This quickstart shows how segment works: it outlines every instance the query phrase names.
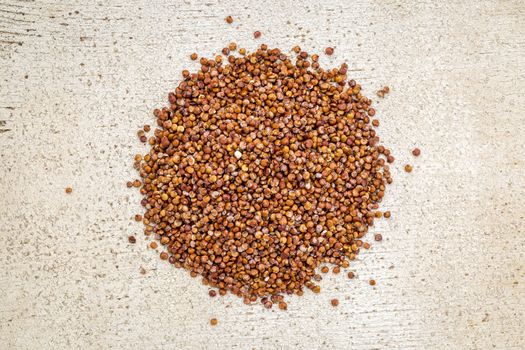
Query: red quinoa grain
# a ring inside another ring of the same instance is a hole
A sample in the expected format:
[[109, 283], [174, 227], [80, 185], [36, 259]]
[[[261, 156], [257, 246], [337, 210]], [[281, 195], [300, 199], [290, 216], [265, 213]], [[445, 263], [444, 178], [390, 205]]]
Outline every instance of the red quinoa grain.
[[[347, 79], [348, 67], [346, 63], [335, 69], [321, 69], [317, 55], [311, 55], [297, 47], [292, 48], [297, 58], [291, 58], [279, 49], [270, 49], [264, 44], [251, 54], [240, 48], [238, 57], [231, 54], [238, 46], [232, 43], [221, 52], [229, 57], [200, 58], [197, 72], [182, 71], [183, 79], [168, 97], [168, 106], [154, 111], [157, 127], [148, 139], [141, 129], [138, 137], [149, 145], [149, 152], [134, 162], [142, 179], [133, 181], [132, 186], [139, 188], [142, 195], [144, 233], [160, 242], [167, 251], [160, 253], [160, 258], [189, 271], [191, 277], [202, 276], [204, 284], [217, 289], [222, 297], [228, 291], [240, 297], [247, 304], [260, 300], [264, 307], [271, 308], [275, 303], [282, 310], [287, 307], [281, 295], [290, 294], [302, 295], [304, 289], [319, 294], [321, 277], [315, 270], [322, 264], [332, 264], [334, 274], [355, 259], [361, 247], [370, 247], [361, 240], [372, 225], [387, 186], [392, 180], [388, 163], [395, 161], [389, 149], [378, 145], [380, 139], [374, 127], [379, 123], [370, 119], [377, 113], [357, 82]], [[155, 250], [159, 246], [154, 240], [148, 245]], [[326, 48], [325, 54], [333, 55], [333, 48]], [[321, 272], [329, 272], [328, 266], [323, 266]], [[253, 37], [258, 38], [262, 35], [256, 30]], [[229, 15], [225, 21], [232, 24], [233, 20]], [[218, 292], [209, 290], [210, 297]]]

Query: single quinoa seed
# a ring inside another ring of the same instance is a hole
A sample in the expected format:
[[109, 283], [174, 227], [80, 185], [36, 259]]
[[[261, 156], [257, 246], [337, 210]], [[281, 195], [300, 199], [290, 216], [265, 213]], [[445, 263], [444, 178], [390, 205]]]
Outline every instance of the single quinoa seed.
[[262, 33], [259, 31], [255, 31], [253, 34], [254, 38], [256, 38], [256, 39], [261, 37]]
[[198, 57], [197, 53], [193, 53], [190, 55], [190, 59], [195, 61], [195, 59], [196, 61]]
[[418, 156], [422, 153], [421, 152], [419, 148], [414, 148], [412, 152], [413, 155], [417, 157]]
[[337, 299], [333, 299], [331, 300], [331, 304], [333, 307], [337, 307], [339, 304], [339, 300]]
[[67, 194], [71, 194], [73, 190], [71, 186], [70, 188], [69, 186], [65, 188], [65, 191]]
[[128, 239], [129, 243], [133, 244], [136, 243], [136, 238], [133, 236], [129, 236]]
[[138, 214], [137, 213], [134, 217], [135, 221], [139, 222], [142, 221], [142, 215]]
[[384, 218], [390, 218], [391, 216], [391, 212], [389, 211], [385, 211], [383, 214]]
[[355, 276], [354, 272], [348, 272], [347, 276], [349, 279], [353, 279]]
[[376, 285], [376, 281], [374, 279], [370, 279], [369, 282], [370, 285], [372, 286]]
[[225, 21], [229, 24], [233, 23], [233, 19], [232, 16], [227, 16], [225, 19]]
[[334, 53], [334, 49], [332, 47], [329, 47], [325, 48], [325, 54], [328, 55], [332, 55]]
[[380, 234], [375, 234], [375, 241], [382, 241], [382, 235]]
[[407, 164], [404, 168], [405, 172], [409, 173], [412, 172], [413, 168], [412, 166]]
[[211, 297], [215, 297], [217, 296], [217, 292], [214, 290], [209, 290], [209, 296]]
[[318, 57], [294, 47], [292, 55], [263, 44], [252, 53], [232, 43], [221, 52], [228, 57], [199, 58], [197, 71], [182, 70], [183, 79], [168, 96], [168, 106], [154, 110], [156, 128], [146, 137], [144, 129], [138, 132], [140, 140], [148, 145], [149, 151], [133, 161], [141, 179], [130, 182], [142, 195], [144, 234], [153, 239], [148, 246], [155, 251], [161, 243], [163, 250], [158, 256], [175, 267], [187, 269], [192, 277], [200, 276], [211, 297], [231, 292], [248, 304], [260, 301], [265, 308], [287, 309], [283, 295], [320, 293], [321, 272], [327, 273], [331, 264], [334, 274], [348, 267], [362, 249], [370, 246], [362, 239], [380, 216], [379, 206], [392, 179], [388, 163], [394, 160], [390, 150], [382, 145], [372, 119], [376, 112], [356, 81], [347, 79], [348, 67], [345, 63], [334, 69], [321, 68]]
[[218, 320], [216, 318], [212, 318], [210, 321], [210, 323], [212, 326], [216, 326], [218, 324]]

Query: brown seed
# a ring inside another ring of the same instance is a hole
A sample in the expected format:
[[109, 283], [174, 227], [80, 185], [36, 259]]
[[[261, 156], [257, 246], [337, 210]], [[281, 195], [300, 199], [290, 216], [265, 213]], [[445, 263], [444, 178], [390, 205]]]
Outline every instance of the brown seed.
[[363, 248], [365, 249], [369, 249], [370, 248], [370, 244], [368, 242], [364, 242], [366, 243], [363, 243]]
[[134, 217], [135, 221], [138, 221], [136, 222], [142, 221], [142, 216], [140, 214], [136, 214]]
[[212, 318], [210, 321], [210, 323], [212, 326], [216, 326], [218, 324], [218, 320], [216, 318]]
[[333, 299], [331, 300], [331, 304], [334, 308], [335, 307], [339, 305], [339, 300], [337, 299]]
[[[393, 182], [388, 163], [395, 161], [389, 149], [379, 144], [380, 139], [372, 115], [376, 113], [357, 81], [346, 79], [348, 65], [329, 69], [321, 68], [318, 55], [311, 55], [297, 47], [292, 58], [282, 50], [269, 48], [264, 43], [253, 53], [239, 47], [239, 54], [232, 52], [238, 46], [231, 44], [221, 52], [228, 57], [200, 58], [197, 71], [183, 70], [183, 79], [168, 96], [167, 106], [154, 110], [156, 128], [148, 137], [142, 129], [138, 137], [150, 148], [143, 156], [135, 157], [134, 165], [142, 179], [131, 182], [141, 193], [142, 218], [145, 236], [156, 239], [148, 244], [154, 250], [161, 244], [165, 251], [159, 255], [175, 267], [187, 269], [192, 277], [201, 276], [203, 284], [222, 296], [229, 291], [250, 304], [260, 300], [266, 309], [284, 302], [281, 296], [289, 294], [302, 295], [305, 288], [320, 294], [318, 266], [331, 263], [335, 273], [348, 266], [362, 249], [370, 245], [362, 240], [381, 212], [379, 208], [389, 183]], [[321, 273], [329, 272], [328, 266], [321, 266]]]
[[375, 234], [375, 241], [382, 241], [382, 235], [380, 234]]
[[383, 217], [385, 218], [389, 218], [391, 217], [391, 213], [390, 211], [386, 211], [383, 213]]
[[130, 181], [129, 180], [126, 184], [127, 187], [129, 188], [133, 187], [133, 183]]
[[228, 47], [230, 51], [235, 51], [237, 48], [237, 44], [235, 42], [231, 42], [233, 43], [230, 43]]
[[279, 309], [283, 310], [287, 310], [287, 303], [283, 301], [280, 301], [278, 304]]
[[405, 172], [409, 173], [412, 172], [413, 168], [412, 166], [407, 164], [404, 168]]
[[129, 236], [128, 239], [129, 243], [133, 243], [132, 244], [136, 243], [136, 238], [133, 236]]
[[348, 276], [349, 279], [353, 279], [355, 276], [354, 272], [348, 272], [347, 276]]
[[233, 23], [233, 19], [232, 16], [227, 16], [225, 19], [225, 21], [229, 24]]
[[66, 187], [65, 192], [68, 194], [72, 193], [73, 190], [72, 187]]
[[388, 86], [384, 86], [383, 88], [383, 92], [385, 93], [389, 93], [390, 91], [389, 87]]
[[370, 279], [369, 282], [370, 285], [372, 286], [376, 285], [376, 281], [374, 279]]
[[218, 293], [214, 290], [209, 290], [209, 296], [211, 297], [215, 297], [217, 294]]
[[190, 59], [193, 60], [197, 60], [198, 57], [197, 53], [193, 53], [190, 55]]
[[412, 152], [413, 155], [415, 156], [419, 156], [421, 152], [419, 148], [414, 148]]
[[325, 48], [325, 54], [328, 55], [332, 55], [334, 53], [334, 49], [332, 47], [329, 47]]
[[335, 275], [336, 274], [340, 273], [340, 268], [339, 266], [335, 266], [332, 271]]
[[253, 35], [254, 35], [254, 39], [255, 37], [256, 39], [260, 37], [262, 36], [260, 35], [262, 35], [260, 31], [255, 31]]
[[151, 129], [150, 125], [147, 124], [143, 126], [144, 133], [145, 132], [149, 132]]
[[372, 121], [372, 125], [375, 127], [378, 127], [380, 123], [379, 124], [379, 120], [375, 119]]

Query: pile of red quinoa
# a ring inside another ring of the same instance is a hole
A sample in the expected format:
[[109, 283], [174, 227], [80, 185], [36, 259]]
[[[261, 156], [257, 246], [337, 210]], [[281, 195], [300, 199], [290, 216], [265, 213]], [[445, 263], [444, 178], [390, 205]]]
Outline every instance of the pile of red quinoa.
[[[145, 213], [135, 218], [144, 222], [146, 235], [157, 239], [149, 245], [156, 249], [158, 241], [163, 249], [160, 257], [177, 267], [189, 270], [193, 276], [202, 275], [203, 283], [217, 289], [221, 296], [229, 291], [243, 298], [246, 304], [260, 300], [269, 308], [276, 302], [281, 309], [288, 308], [282, 297], [286, 294], [302, 294], [305, 287], [318, 294], [320, 277], [315, 270], [326, 262], [346, 269], [362, 248], [370, 247], [361, 240], [376, 218], [383, 216], [378, 206], [392, 180], [387, 163], [395, 161], [389, 149], [380, 144], [375, 128], [379, 125], [370, 99], [362, 94], [360, 85], [347, 78], [347, 64], [331, 69], [320, 68], [317, 55], [310, 55], [294, 46], [291, 54], [262, 45], [254, 53], [247, 53], [232, 43], [213, 59], [200, 58], [200, 69], [192, 74], [184, 69], [182, 82], [168, 95], [169, 106], [154, 111], [158, 127], [147, 139], [148, 125], [138, 136], [150, 145], [150, 151], [145, 156], [137, 155], [135, 165], [142, 179], [127, 184], [140, 188]], [[210, 297], [218, 293], [211, 288]]]

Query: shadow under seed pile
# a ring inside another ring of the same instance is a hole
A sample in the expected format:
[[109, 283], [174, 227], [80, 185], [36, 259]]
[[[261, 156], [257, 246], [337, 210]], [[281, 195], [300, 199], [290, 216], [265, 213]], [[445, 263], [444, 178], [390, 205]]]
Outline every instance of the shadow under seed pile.
[[389, 150], [378, 144], [379, 139], [370, 122], [375, 112], [355, 81], [346, 81], [347, 66], [326, 70], [319, 67], [317, 54], [310, 56], [296, 47], [297, 58], [293, 60], [278, 49], [268, 49], [265, 44], [255, 52], [237, 57], [230, 54], [224, 63], [221, 55], [212, 60], [200, 58], [201, 68], [196, 74], [183, 71], [184, 79], [169, 97], [170, 106], [154, 112], [159, 126], [149, 140], [150, 152], [137, 164], [142, 178], [145, 232], [154, 235], [166, 249], [162, 257], [174, 265], [203, 276], [204, 283], [219, 289], [221, 296], [229, 290], [249, 303], [261, 298], [266, 308], [278, 301], [280, 309], [287, 309], [281, 294], [302, 294], [304, 286], [318, 293], [321, 288], [312, 281], [316, 269], [322, 261], [346, 267], [359, 251], [363, 236], [381, 213], [377, 211], [387, 183], [392, 181], [384, 157], [390, 156]]

